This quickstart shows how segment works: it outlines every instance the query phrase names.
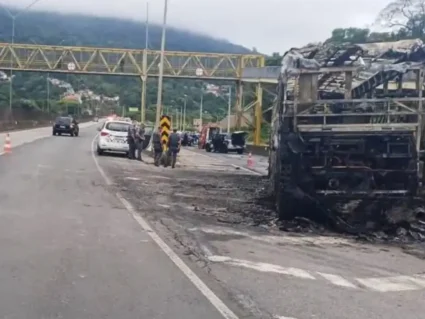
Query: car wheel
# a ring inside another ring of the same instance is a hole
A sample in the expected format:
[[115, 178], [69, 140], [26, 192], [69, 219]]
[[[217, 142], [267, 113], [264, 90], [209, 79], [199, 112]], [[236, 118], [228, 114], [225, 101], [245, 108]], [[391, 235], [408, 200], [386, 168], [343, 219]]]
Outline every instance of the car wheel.
[[211, 152], [211, 148], [210, 145], [207, 144], [205, 147], [206, 152]]
[[53, 136], [56, 136], [57, 133], [54, 131], [52, 133]]
[[71, 131], [70, 136], [73, 137], [74, 135], [73, 131], [72, 133]]
[[98, 147], [97, 148], [97, 153], [99, 156], [103, 155], [103, 150]]
[[56, 133], [60, 136], [63, 134], [59, 132], [60, 133]]
[[242, 149], [238, 149], [237, 152], [237, 154], [243, 154], [244, 150]]
[[74, 133], [75, 136], [78, 137], [79, 136], [79, 132]]

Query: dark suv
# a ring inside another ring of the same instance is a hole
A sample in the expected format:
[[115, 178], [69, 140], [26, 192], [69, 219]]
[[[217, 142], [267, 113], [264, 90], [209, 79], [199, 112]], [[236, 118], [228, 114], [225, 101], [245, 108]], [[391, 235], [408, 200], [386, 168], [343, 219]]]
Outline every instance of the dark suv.
[[55, 121], [53, 128], [52, 134], [55, 135], [69, 134], [71, 136], [78, 136], [79, 134], [79, 129], [78, 124], [75, 119], [74, 119], [70, 117], [57, 117]]

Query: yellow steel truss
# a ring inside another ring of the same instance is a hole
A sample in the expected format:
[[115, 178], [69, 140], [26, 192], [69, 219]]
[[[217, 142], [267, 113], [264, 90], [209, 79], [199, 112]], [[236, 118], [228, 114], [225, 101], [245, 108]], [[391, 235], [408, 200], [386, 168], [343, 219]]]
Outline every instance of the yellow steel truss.
[[[159, 72], [160, 51], [148, 50], [121, 49], [86, 47], [53, 46], [46, 45], [0, 43], [0, 69], [7, 70], [11, 69], [15, 70], [30, 71], [53, 72], [88, 74], [126, 75], [157, 77]], [[181, 78], [215, 79], [220, 80], [236, 80], [241, 78], [243, 67], [260, 67], [263, 57], [259, 55], [226, 54], [166, 51], [164, 61], [164, 77]]]
[[[160, 51], [155, 50], [85, 47], [61, 46], [48, 45], [0, 43], [0, 70], [29, 71], [38, 72], [83, 74], [116, 75], [139, 76], [142, 82], [141, 111], [141, 120], [145, 122], [146, 106], [146, 86], [147, 78], [159, 76]], [[239, 128], [243, 111], [242, 100], [242, 70], [247, 67], [264, 67], [264, 56], [252, 54], [231, 54], [166, 51], [164, 58], [164, 78], [178, 78], [212, 80], [232, 80], [238, 82], [237, 99], [235, 106], [235, 113], [237, 117], [237, 124]], [[255, 144], [259, 143], [261, 126], [262, 92], [261, 84], [257, 82], [255, 90], [256, 99], [255, 104]]]

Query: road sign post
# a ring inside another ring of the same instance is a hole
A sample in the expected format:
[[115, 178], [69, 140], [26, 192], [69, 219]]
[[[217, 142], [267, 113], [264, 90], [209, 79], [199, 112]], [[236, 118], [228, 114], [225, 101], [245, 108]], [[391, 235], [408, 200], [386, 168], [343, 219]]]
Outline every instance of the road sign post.
[[161, 135], [161, 142], [163, 151], [162, 158], [162, 162], [165, 168], [166, 167], [168, 166], [170, 162], [170, 158], [168, 150], [168, 142], [170, 134], [171, 128], [171, 121], [170, 117], [166, 115], [162, 115], [160, 119]]

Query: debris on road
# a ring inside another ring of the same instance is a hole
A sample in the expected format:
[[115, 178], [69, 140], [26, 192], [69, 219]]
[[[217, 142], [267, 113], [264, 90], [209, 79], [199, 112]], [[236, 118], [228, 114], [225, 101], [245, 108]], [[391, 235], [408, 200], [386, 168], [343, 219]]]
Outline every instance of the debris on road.
[[[425, 205], [419, 201], [412, 202], [408, 205], [390, 201], [384, 206], [379, 202], [348, 201], [334, 206], [334, 211], [324, 213], [320, 211], [321, 207], [311, 207], [298, 216], [288, 221], [279, 220], [275, 211], [274, 201], [267, 189], [268, 182], [266, 177], [244, 174], [240, 170], [231, 172], [202, 170], [187, 168], [176, 170], [161, 170], [160, 176], [148, 166], [128, 165], [124, 173], [120, 167], [114, 174], [120, 188], [141, 207], [149, 202], [149, 213], [158, 218], [165, 216], [178, 224], [196, 226], [210, 224], [242, 227], [257, 226], [270, 230], [279, 230], [284, 232], [314, 234], [325, 236], [341, 236], [371, 243], [388, 243], [402, 245], [410, 254], [414, 251], [417, 256], [425, 249], [420, 243], [425, 243]], [[336, 213], [339, 219], [334, 219]]]

